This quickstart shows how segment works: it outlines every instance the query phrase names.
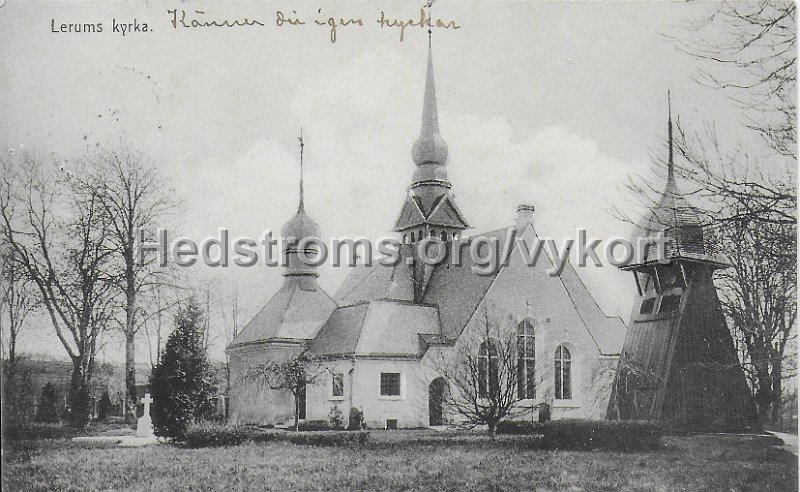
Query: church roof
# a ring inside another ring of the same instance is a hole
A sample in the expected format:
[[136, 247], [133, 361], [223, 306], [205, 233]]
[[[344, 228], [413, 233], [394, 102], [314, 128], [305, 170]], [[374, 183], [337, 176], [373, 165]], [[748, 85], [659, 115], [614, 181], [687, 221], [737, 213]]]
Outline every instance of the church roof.
[[283, 288], [275, 294], [245, 327], [231, 343], [229, 347], [268, 341], [300, 341], [313, 339], [316, 335], [318, 330], [336, 308], [336, 302], [323, 290], [317, 286], [313, 289], [304, 288], [303, 282], [291, 279], [286, 281]]
[[[665, 260], [680, 259], [705, 262], [717, 267], [726, 267], [726, 261], [715, 254], [715, 246], [709, 237], [709, 231], [701, 216], [701, 211], [689, 203], [684, 194], [678, 189], [675, 178], [675, 168], [673, 154], [673, 145], [671, 111], [670, 107], [668, 122], [668, 145], [667, 180], [663, 193], [658, 201], [635, 226], [631, 241], [636, 253], [636, 263], [626, 265], [623, 269], [634, 269], [643, 265], [650, 265]], [[668, 239], [663, 257], [657, 248], [644, 246], [648, 239], [662, 237]]]
[[417, 357], [422, 355], [423, 348], [420, 343], [420, 334], [440, 335], [438, 313], [436, 307], [393, 300], [376, 300], [338, 308], [333, 313], [320, 330], [310, 347], [310, 353], [320, 356], [385, 356]]
[[[462, 254], [461, 265], [451, 265], [446, 262], [437, 266], [432, 273], [422, 298], [422, 302], [438, 305], [442, 320], [442, 333], [452, 338], [457, 338], [465, 327], [495, 279], [501, 268], [490, 274], [484, 275], [478, 275], [471, 269], [475, 265], [470, 254]], [[498, 240], [499, 251], [504, 251], [508, 229], [499, 229], [453, 242], [454, 249], [463, 243], [468, 244], [477, 237], [484, 237]], [[517, 231], [512, 231], [511, 240], [515, 237]], [[468, 251], [468, 247], [464, 247], [463, 251]]]
[[569, 295], [571, 301], [588, 332], [603, 354], [617, 354], [621, 353], [627, 328], [619, 316], [609, 316], [605, 315], [571, 264], [568, 260], [559, 277]]
[[[435, 306], [438, 310], [440, 326], [440, 336], [436, 338], [422, 337], [425, 344], [444, 343], [457, 339], [466, 327], [498, 276], [507, 267], [507, 261], [493, 272], [485, 275], [478, 275], [471, 269], [475, 265], [470, 254], [462, 254], [460, 266], [446, 260], [434, 268], [419, 299], [421, 306]], [[369, 267], [360, 266], [353, 269], [335, 297], [340, 305], [363, 303], [385, 299], [389, 297], [409, 303], [414, 300], [413, 285], [413, 268], [400, 261], [397, 266], [384, 266], [376, 263]], [[568, 262], [558, 279], [584, 327], [602, 354], [620, 354], [625, 333], [625, 325], [619, 317], [609, 317], [604, 314], [572, 266]], [[468, 244], [479, 236], [497, 240], [499, 251], [505, 251], [507, 240], [515, 244], [522, 231], [504, 228], [452, 242], [454, 248], [462, 244], [462, 251], [468, 252]], [[549, 286], [526, 286], [534, 293], [539, 289], [553, 289]], [[398, 288], [398, 284], [408, 286], [405, 290]], [[420, 334], [426, 332], [415, 330]]]

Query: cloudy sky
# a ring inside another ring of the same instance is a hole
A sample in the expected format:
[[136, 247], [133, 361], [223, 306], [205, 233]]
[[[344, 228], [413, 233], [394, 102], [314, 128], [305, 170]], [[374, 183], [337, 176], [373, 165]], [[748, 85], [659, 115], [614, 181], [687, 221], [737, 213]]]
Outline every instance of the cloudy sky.
[[[278, 229], [296, 211], [298, 168], [297, 134], [302, 126], [306, 143], [306, 206], [326, 235], [379, 237], [391, 230], [413, 172], [410, 148], [419, 131], [427, 42], [426, 30], [408, 26], [401, 41], [399, 28], [378, 26], [377, 18], [418, 19], [421, 2], [256, 1], [252, 2], [26, 2], [7, 0], [0, 10], [0, 142], [8, 149], [30, 149], [72, 160], [95, 146], [122, 143], [146, 152], [160, 164], [185, 204], [179, 232], [199, 240], [225, 226], [234, 235], [259, 236], [264, 229]], [[457, 23], [460, 29], [434, 30], [433, 47], [441, 132], [450, 149], [449, 174], [457, 201], [476, 232], [510, 225], [517, 203], [535, 204], [538, 234], [558, 239], [575, 236], [575, 227], [585, 227], [593, 237], [628, 236], [631, 226], [612, 217], [610, 207], [629, 203], [621, 186], [629, 174], [651, 174], [652, 155], [662, 152], [666, 129], [666, 90], [672, 89], [673, 111], [689, 127], [713, 121], [724, 139], [745, 140], [740, 114], [722, 94], [693, 82], [700, 65], [677, 49], [664, 35], [683, 36], [682, 23], [705, 16], [715, 5], [665, 2], [459, 2], [438, 0], [432, 16]], [[243, 317], [251, 316], [282, 283], [279, 269], [233, 267], [221, 272], [199, 267], [192, 274], [217, 280], [220, 299], [237, 284]], [[608, 267], [578, 270], [607, 313], [627, 317], [634, 290], [631, 279]], [[265, 24], [242, 27], [172, 28], [170, 10], [186, 11], [187, 19], [252, 19]], [[29, 350], [63, 352], [45, 321], [23, 343]], [[363, 26], [339, 26], [334, 44], [328, 27], [314, 25], [314, 19], [362, 18]], [[102, 23], [103, 33], [54, 33], [62, 24]], [[320, 283], [332, 294], [347, 272], [324, 267]], [[113, 23], [132, 23], [147, 23], [150, 32], [114, 33]], [[306, 21], [303, 26], [276, 26], [277, 11]], [[121, 342], [109, 342], [103, 357], [121, 358]]]

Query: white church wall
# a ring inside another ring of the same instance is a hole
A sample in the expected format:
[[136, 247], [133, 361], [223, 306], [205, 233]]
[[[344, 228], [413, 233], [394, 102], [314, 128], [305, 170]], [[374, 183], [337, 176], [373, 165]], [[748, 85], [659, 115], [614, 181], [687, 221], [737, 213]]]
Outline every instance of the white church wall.
[[[313, 384], [307, 385], [307, 419], [329, 421], [331, 410], [335, 405], [341, 412], [341, 417], [345, 426], [348, 422], [350, 408], [352, 408], [353, 387], [352, 370], [354, 366], [352, 360], [341, 360], [325, 361], [323, 365], [323, 371]], [[333, 396], [333, 374], [342, 374], [342, 396]]]
[[[454, 353], [465, 344], [477, 346], [474, 342], [482, 337], [483, 322], [480, 318], [484, 308], [488, 308], [490, 318], [502, 318], [493, 321], [501, 321], [510, 336], [514, 335], [518, 323], [527, 318], [535, 320], [536, 329], [535, 334], [536, 377], [539, 381], [535, 401], [523, 401], [519, 405], [529, 407], [544, 402], [551, 406], [551, 418], [603, 418], [610, 393], [610, 385], [598, 375], [605, 373], [608, 360], [602, 360], [599, 349], [584, 326], [583, 322], [573, 306], [568, 293], [558, 277], [551, 276], [546, 272], [551, 266], [544, 252], [537, 265], [528, 267], [518, 250], [512, 253], [508, 266], [500, 271], [454, 348], [450, 350]], [[571, 366], [572, 398], [557, 400], [554, 393], [554, 369], [556, 348], [562, 344], [568, 348], [572, 359]], [[523, 239], [531, 248], [535, 232], [529, 225], [523, 232]]]
[[272, 390], [261, 380], [248, 377], [248, 370], [268, 360], [285, 360], [301, 352], [301, 347], [294, 345], [271, 346], [267, 345], [253, 345], [229, 350], [231, 378], [231, 383], [229, 391], [230, 405], [229, 421], [233, 423], [271, 424], [282, 422], [287, 424], [294, 421], [294, 400], [292, 394], [287, 390]]
[[[427, 390], [430, 380], [424, 375], [425, 370], [416, 359], [382, 358], [376, 357], [324, 362], [326, 370], [318, 380], [307, 388], [307, 419], [312, 420], [328, 420], [331, 409], [335, 404], [341, 411], [345, 425], [348, 420], [350, 409], [354, 407], [362, 411], [366, 423], [369, 428], [378, 429], [385, 428], [389, 419], [396, 420], [398, 428], [426, 426], [428, 422], [428, 399]], [[381, 395], [381, 373], [400, 374], [400, 395]], [[344, 391], [342, 397], [333, 397], [332, 392], [332, 378], [334, 373], [343, 374]]]

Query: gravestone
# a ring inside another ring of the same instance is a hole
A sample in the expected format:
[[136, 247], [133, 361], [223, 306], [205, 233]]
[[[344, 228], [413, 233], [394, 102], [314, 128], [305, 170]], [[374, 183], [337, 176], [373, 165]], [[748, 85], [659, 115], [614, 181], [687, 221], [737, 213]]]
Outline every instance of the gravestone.
[[152, 423], [150, 415], [150, 405], [153, 401], [149, 393], [146, 393], [144, 397], [141, 401], [144, 405], [144, 411], [143, 416], [139, 418], [137, 422], [136, 437], [153, 437], [154, 435]]

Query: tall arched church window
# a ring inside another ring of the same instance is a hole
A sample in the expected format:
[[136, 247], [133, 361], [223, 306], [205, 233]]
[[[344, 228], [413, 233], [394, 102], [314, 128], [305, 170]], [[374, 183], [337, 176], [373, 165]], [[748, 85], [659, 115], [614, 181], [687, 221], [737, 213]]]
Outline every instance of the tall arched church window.
[[571, 354], [567, 347], [563, 345], [559, 345], [556, 349], [555, 354], [555, 363], [554, 367], [555, 373], [555, 399], [560, 400], [572, 400], [571, 361], [572, 363]]
[[530, 320], [524, 320], [517, 326], [517, 386], [518, 398], [523, 399], [534, 399], [536, 386], [535, 377], [535, 334], [534, 327]]
[[496, 342], [490, 339], [483, 342], [480, 347], [478, 357], [478, 396], [481, 398], [487, 398], [497, 393], [498, 387], [498, 352]]

